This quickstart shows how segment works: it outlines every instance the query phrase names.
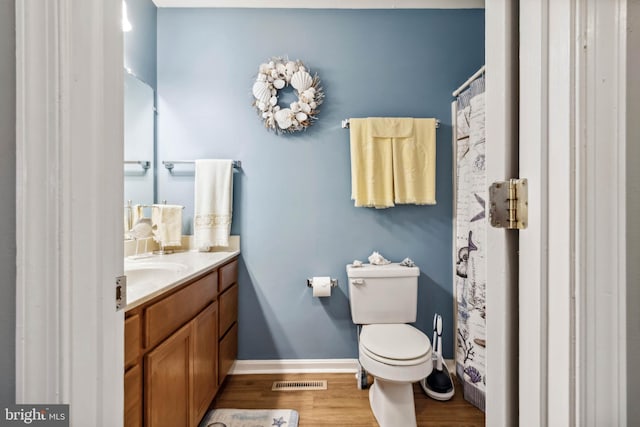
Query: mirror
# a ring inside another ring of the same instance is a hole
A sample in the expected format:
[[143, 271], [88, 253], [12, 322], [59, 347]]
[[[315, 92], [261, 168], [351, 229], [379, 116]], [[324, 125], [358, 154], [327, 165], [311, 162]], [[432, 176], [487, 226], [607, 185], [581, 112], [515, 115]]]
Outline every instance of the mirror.
[[124, 187], [125, 219], [129, 200], [133, 206], [137, 204], [146, 205], [154, 204], [154, 184], [155, 108], [155, 96], [154, 91], [149, 85], [125, 70], [124, 85]]

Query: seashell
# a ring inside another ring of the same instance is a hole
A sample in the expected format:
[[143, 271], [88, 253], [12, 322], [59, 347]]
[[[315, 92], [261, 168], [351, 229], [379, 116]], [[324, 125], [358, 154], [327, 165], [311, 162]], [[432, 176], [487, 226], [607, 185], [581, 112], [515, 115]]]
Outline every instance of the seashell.
[[275, 65], [274, 61], [271, 61], [267, 64], [270, 69], [272, 69], [276, 66]]
[[266, 74], [260, 73], [259, 73], [256, 79], [257, 82], [265, 82], [267, 81], [267, 77]]
[[298, 112], [295, 116], [295, 117], [298, 122], [302, 122], [306, 120], [308, 116], [303, 112]]
[[265, 63], [261, 63], [259, 67], [259, 72], [263, 74], [265, 74], [269, 73], [269, 65]]
[[252, 89], [252, 92], [255, 98], [260, 101], [267, 103], [271, 95], [271, 91], [270, 86], [267, 82], [255, 82]]
[[278, 105], [277, 105], [273, 107], [273, 111], [276, 112], [280, 110], [280, 106]]
[[261, 101], [259, 101], [257, 105], [258, 107], [261, 111], [265, 111], [267, 108], [267, 104], [265, 102]]
[[301, 65], [299, 68], [299, 71], [305, 72], [306, 71], [306, 67], [305, 67]]
[[296, 113], [300, 111], [300, 107], [298, 102], [294, 102], [290, 104], [290, 108], [292, 111], [292, 112]]
[[281, 79], [276, 79], [273, 83], [276, 89], [282, 89], [285, 85], [285, 81]]
[[262, 114], [262, 118], [267, 119], [269, 117], [269, 113], [267, 112], [263, 112]]
[[278, 98], [274, 96], [272, 97], [271, 97], [269, 101], [270, 105], [275, 106], [277, 104], [278, 100]]
[[315, 96], [315, 91], [311, 91], [312, 88], [309, 88], [303, 92], [303, 94], [307, 99], [308, 97], [309, 102], [313, 100]]
[[311, 86], [313, 81], [309, 73], [305, 71], [299, 71], [294, 73], [291, 79], [291, 86], [299, 92], [303, 92]]
[[296, 62], [290, 61], [288, 62], [287, 62], [286, 66], [285, 66], [287, 74], [291, 75], [297, 71], [297, 67], [295, 63]]
[[271, 89], [271, 92], [270, 92], [272, 96], [275, 96], [277, 94], [277, 90], [275, 89]]
[[314, 101], [312, 102], [310, 102], [309, 105], [311, 108], [311, 109], [315, 109], [317, 107], [317, 103]]
[[279, 63], [276, 65], [276, 69], [279, 74], [283, 74], [286, 73], [286, 68], [285, 64], [281, 63]]
[[276, 120], [278, 125], [281, 129], [285, 129], [289, 128], [292, 124], [292, 113], [290, 109], [285, 108], [278, 111], [274, 116], [275, 120]]
[[300, 108], [303, 112], [308, 113], [312, 112], [311, 111], [311, 108], [309, 104], [305, 103], [300, 103]]
[[313, 87], [309, 87], [306, 91], [312, 93], [315, 97], [316, 89]]

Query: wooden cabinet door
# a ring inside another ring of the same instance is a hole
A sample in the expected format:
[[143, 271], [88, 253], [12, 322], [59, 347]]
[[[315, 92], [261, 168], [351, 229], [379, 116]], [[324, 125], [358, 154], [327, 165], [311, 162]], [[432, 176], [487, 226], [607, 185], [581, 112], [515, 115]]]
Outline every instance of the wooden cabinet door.
[[168, 338], [145, 357], [145, 415], [147, 427], [186, 427], [191, 426], [192, 418], [191, 410], [192, 392], [190, 378], [192, 369], [191, 354], [193, 345], [191, 331], [192, 323], [188, 323]]
[[142, 370], [140, 365], [135, 365], [124, 374], [124, 407], [125, 411], [124, 416], [124, 427], [142, 427]]
[[218, 303], [214, 302], [197, 316], [192, 322], [193, 344], [193, 391], [194, 395], [193, 402], [194, 406], [193, 411], [194, 417], [192, 425], [196, 427], [208, 408], [218, 388], [217, 380], [218, 376], [218, 338], [217, 334], [218, 324]]

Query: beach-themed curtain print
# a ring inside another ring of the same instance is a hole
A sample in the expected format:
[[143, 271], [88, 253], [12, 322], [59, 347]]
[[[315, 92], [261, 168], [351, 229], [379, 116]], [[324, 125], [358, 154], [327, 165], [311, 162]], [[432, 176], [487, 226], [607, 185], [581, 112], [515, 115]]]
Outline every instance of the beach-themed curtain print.
[[484, 411], [485, 407], [486, 367], [485, 362], [486, 348], [486, 315], [485, 311], [486, 281], [485, 247], [487, 220], [487, 204], [488, 192], [485, 177], [485, 104], [484, 100], [485, 84], [484, 75], [480, 75], [464, 92], [459, 95], [452, 108], [454, 116], [454, 140], [456, 144], [456, 197], [455, 216], [456, 220], [455, 245], [456, 255], [454, 256], [457, 309], [456, 354], [456, 372], [463, 385], [464, 398]]

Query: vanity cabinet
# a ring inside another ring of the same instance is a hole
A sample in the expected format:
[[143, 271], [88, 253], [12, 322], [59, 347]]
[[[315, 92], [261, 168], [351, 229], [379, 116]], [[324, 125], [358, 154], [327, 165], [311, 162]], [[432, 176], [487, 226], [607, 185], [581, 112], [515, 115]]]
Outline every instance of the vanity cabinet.
[[150, 427], [196, 427], [205, 414], [237, 355], [237, 258], [224, 265], [125, 313], [125, 427], [141, 426]]

